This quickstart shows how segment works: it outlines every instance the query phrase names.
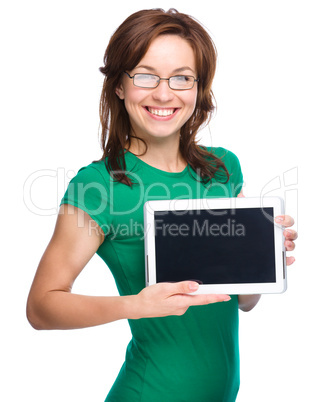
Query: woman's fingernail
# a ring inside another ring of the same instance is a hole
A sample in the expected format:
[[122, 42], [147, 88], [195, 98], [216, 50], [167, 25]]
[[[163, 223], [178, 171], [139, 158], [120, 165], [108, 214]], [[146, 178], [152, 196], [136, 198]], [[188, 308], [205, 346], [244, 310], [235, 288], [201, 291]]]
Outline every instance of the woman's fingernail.
[[192, 282], [190, 283], [189, 284], [189, 288], [191, 291], [195, 291], [198, 290], [199, 286], [200, 285], [196, 282]]
[[222, 300], [226, 302], [231, 300], [231, 297], [229, 296], [226, 297]]
[[281, 223], [279, 222], [283, 222], [284, 218], [281, 216], [275, 218], [276, 222]]

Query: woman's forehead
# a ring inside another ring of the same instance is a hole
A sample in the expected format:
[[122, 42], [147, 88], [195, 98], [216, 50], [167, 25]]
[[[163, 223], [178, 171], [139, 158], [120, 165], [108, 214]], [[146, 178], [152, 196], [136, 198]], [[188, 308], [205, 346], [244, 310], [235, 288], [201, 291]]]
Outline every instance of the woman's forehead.
[[188, 41], [177, 35], [162, 35], [155, 38], [151, 43], [147, 51], [135, 68], [138, 68], [147, 70], [151, 73], [155, 73], [159, 70], [168, 70], [175, 73], [196, 74], [196, 62], [194, 52]]

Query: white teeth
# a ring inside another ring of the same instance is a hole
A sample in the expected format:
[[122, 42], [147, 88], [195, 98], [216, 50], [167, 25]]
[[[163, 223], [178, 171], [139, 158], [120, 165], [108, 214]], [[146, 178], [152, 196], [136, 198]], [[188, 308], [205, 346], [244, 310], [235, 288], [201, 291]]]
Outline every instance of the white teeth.
[[148, 108], [148, 111], [153, 114], [158, 116], [165, 117], [173, 114], [175, 110], [176, 109], [158, 109]]

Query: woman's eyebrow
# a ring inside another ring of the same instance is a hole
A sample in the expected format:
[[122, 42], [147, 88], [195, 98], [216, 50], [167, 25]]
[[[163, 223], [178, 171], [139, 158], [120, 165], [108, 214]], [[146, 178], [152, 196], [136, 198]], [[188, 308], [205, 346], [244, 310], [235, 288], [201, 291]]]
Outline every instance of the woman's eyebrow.
[[[183, 67], [178, 68], [172, 71], [173, 74], [180, 73], [187, 70], [191, 71], [194, 75], [195, 73], [195, 72], [191, 67], [187, 66], [183, 66]], [[138, 65], [138, 66], [134, 68], [137, 69], [142, 68], [150, 71], [154, 73], [156, 72], [156, 68], [150, 66], [144, 65]]]
[[156, 70], [156, 69], [150, 66], [142, 65], [138, 65], [138, 66], [134, 68], [136, 69], [142, 68], [148, 70], [149, 70], [153, 72], [157, 71]]
[[179, 68], [173, 71], [173, 73], [177, 73], [182, 72], [188, 70], [195, 74], [195, 71], [191, 68], [187, 66], [185, 66], [180, 68]]

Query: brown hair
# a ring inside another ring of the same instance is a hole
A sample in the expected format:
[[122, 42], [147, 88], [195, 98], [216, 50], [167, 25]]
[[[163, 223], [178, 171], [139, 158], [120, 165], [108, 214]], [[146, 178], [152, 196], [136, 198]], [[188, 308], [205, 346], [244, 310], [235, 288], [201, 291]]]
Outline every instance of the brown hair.
[[[146, 53], [151, 43], [157, 36], [168, 34], [178, 35], [189, 42], [195, 54], [196, 64], [199, 79], [196, 106], [193, 114], [181, 129], [180, 152], [189, 165], [196, 171], [200, 171], [201, 179], [206, 182], [218, 174], [224, 174], [228, 182], [229, 174], [223, 162], [200, 146], [196, 144], [195, 137], [200, 127], [209, 121], [215, 109], [213, 102], [214, 98], [211, 87], [216, 68], [217, 54], [215, 46], [208, 33], [196, 20], [171, 8], [167, 13], [161, 9], [152, 9], [137, 12], [128, 17], [112, 35], [104, 56], [104, 66], [99, 69], [105, 76], [100, 102], [101, 140], [101, 146], [103, 150], [103, 157], [99, 160], [104, 160], [108, 171], [113, 174], [115, 180], [131, 186], [132, 182], [125, 173], [126, 167], [124, 156], [125, 145], [130, 144], [132, 135], [130, 121], [123, 101], [115, 93], [117, 87], [119, 87], [123, 72], [133, 70]], [[142, 141], [147, 145], [143, 139], [135, 137]]]

